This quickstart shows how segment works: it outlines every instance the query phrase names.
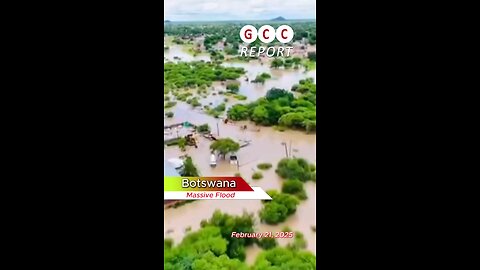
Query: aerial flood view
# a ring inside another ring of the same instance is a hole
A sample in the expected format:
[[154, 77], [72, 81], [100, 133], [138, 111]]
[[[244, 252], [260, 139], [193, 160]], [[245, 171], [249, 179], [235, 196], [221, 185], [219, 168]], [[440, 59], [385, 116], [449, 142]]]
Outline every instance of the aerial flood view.
[[[195, 176], [240, 176], [252, 186], [261, 187], [272, 197], [272, 201], [250, 200], [208, 200], [164, 201], [164, 267], [170, 269], [316, 269], [316, 100], [316, 26], [314, 1], [299, 1], [294, 5], [279, 1], [269, 1], [227, 1], [217, 2], [184, 0], [165, 3], [164, 42], [164, 142], [165, 175]], [[275, 41], [265, 45], [258, 39], [250, 44], [244, 43], [239, 34], [243, 25], [253, 25], [258, 29], [263, 25], [270, 25], [274, 28], [288, 24], [295, 32], [292, 40], [286, 44]], [[243, 46], [293, 47], [290, 56], [269, 56], [265, 53], [245, 56], [239, 54]], [[231, 232], [293, 232], [290, 237], [266, 238], [233, 238]], [[235, 12], [235, 7], [243, 6], [242, 11]]]

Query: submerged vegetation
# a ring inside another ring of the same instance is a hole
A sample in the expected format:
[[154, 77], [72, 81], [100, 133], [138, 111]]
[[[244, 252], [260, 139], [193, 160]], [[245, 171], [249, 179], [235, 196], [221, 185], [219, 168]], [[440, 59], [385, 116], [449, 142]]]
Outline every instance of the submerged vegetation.
[[278, 68], [283, 67], [287, 69], [292, 68], [297, 68], [301, 65], [302, 61], [302, 59], [298, 57], [291, 57], [287, 58], [276, 58], [272, 61], [271, 66], [273, 68]]
[[[294, 70], [282, 71], [288, 69], [315, 70], [316, 54], [309, 45], [316, 44], [315, 22], [287, 22], [295, 31], [294, 39], [286, 46], [296, 46], [300, 53], [288, 58], [277, 58], [272, 61], [257, 57], [238, 56], [238, 50], [242, 43], [238, 34], [244, 23], [170, 23], [163, 25], [166, 36], [164, 50], [171, 55], [177, 48], [194, 55], [209, 56], [210, 61], [180, 62], [190, 58], [174, 54], [172, 62], [165, 58], [164, 71], [164, 94], [165, 116], [175, 118], [164, 120], [173, 122], [190, 120], [190, 112], [204, 114], [202, 118], [192, 117], [191, 121], [214, 117], [223, 119], [225, 114], [232, 121], [249, 120], [260, 126], [273, 126], [276, 132], [294, 129], [312, 133], [316, 132], [316, 84], [312, 78], [300, 80], [289, 89], [272, 88], [260, 99], [258, 94], [248, 92], [252, 87], [256, 91], [265, 91], [264, 84], [275, 86], [276, 81], [283, 83], [282, 72], [298, 73], [301, 79], [307, 77]], [[248, 238], [232, 237], [232, 232], [252, 233], [260, 231], [254, 226], [260, 222], [272, 225], [281, 224], [297, 212], [297, 208], [307, 197], [306, 182], [316, 180], [316, 167], [303, 158], [286, 158], [279, 161], [277, 167], [272, 169], [272, 163], [251, 164], [253, 172], [234, 167], [226, 174], [240, 176], [240, 170], [246, 178], [257, 180], [265, 177], [264, 181], [269, 181], [274, 172], [282, 178], [279, 190], [267, 190], [272, 201], [262, 201], [262, 208], [254, 213], [248, 213], [238, 216], [216, 211], [209, 219], [201, 221], [199, 230], [194, 223], [179, 231], [186, 234], [181, 241], [175, 243], [170, 239], [164, 239], [164, 268], [172, 270], [184, 269], [199, 270], [232, 269], [251, 270], [298, 269], [316, 269], [316, 256], [307, 250], [307, 241], [301, 232], [296, 231], [293, 238], [286, 245], [274, 238]], [[208, 144], [211, 152], [224, 158], [229, 154], [244, 153], [240, 149], [239, 139], [233, 134], [223, 133], [236, 138], [220, 137]], [[199, 177], [203, 176], [188, 155], [179, 171], [181, 176]], [[247, 78], [245, 69], [232, 66], [238, 63], [220, 64], [224, 61], [236, 61], [247, 62], [256, 59], [263, 68], [252, 74], [250, 69]], [[210, 133], [215, 121], [200, 120], [195, 129], [198, 133]], [[262, 249], [251, 266], [246, 263], [247, 249], [256, 245]], [[167, 145], [177, 145], [183, 152], [189, 144], [185, 138], [178, 138]], [[316, 232], [316, 226], [307, 223], [307, 233]], [[196, 200], [188, 200], [173, 204], [174, 208]], [[275, 28], [284, 22], [268, 22]], [[258, 39], [249, 46], [264, 45]], [[257, 29], [265, 23], [252, 22]], [[177, 110], [171, 110], [179, 103], [183, 105]], [[189, 114], [183, 113], [184, 108], [189, 108]], [[276, 40], [268, 45], [280, 45]], [[249, 162], [240, 155], [242, 163]], [[244, 131], [255, 131], [248, 123], [249, 129]], [[285, 232], [294, 230], [285, 227]], [[246, 101], [247, 97], [255, 99]], [[179, 151], [174, 149], [176, 156]]]
[[203, 124], [201, 125], [200, 125], [196, 127], [196, 131], [200, 133], [206, 133], [211, 131], [210, 126], [207, 124]]
[[224, 67], [218, 64], [199, 62], [189, 62], [171, 63], [169, 62], [164, 64], [164, 83], [165, 91], [176, 88], [201, 87], [211, 86], [213, 81], [218, 81], [235, 80], [244, 74], [245, 70], [242, 68], [228, 67]]
[[314, 164], [311, 164], [306, 160], [302, 158], [284, 158], [278, 163], [277, 168], [275, 172], [281, 177], [285, 179], [297, 179], [302, 182], [311, 181], [315, 181], [315, 177], [316, 169]]
[[264, 83], [266, 80], [271, 78], [271, 75], [267, 73], [262, 73], [258, 75], [257, 75], [255, 79], [251, 81], [253, 82], [251, 83]]
[[253, 181], [254, 180], [258, 180], [262, 178], [263, 178], [263, 174], [260, 172], [254, 172], [252, 176]]
[[226, 89], [233, 93], [237, 93], [239, 91], [240, 83], [236, 81], [234, 82], [229, 82], [226, 87]]
[[263, 201], [264, 207], [260, 211], [259, 215], [261, 220], [262, 221], [268, 224], [277, 224], [286, 220], [288, 217], [296, 212], [297, 205], [299, 204], [299, 200], [295, 196], [288, 194], [279, 192], [275, 190], [266, 191], [273, 200]]
[[293, 195], [297, 196], [300, 200], [304, 200], [308, 198], [307, 197], [304, 187], [303, 182], [295, 179], [293, 180], [286, 180], [282, 185], [282, 192]]
[[271, 168], [272, 166], [272, 164], [270, 163], [259, 163], [257, 166], [257, 168], [263, 170], [267, 170]]
[[238, 232], [249, 233], [254, 232], [254, 219], [252, 214], [245, 213], [241, 216], [233, 216], [226, 214], [222, 213], [217, 210], [213, 215], [210, 220], [201, 222], [202, 228], [213, 226], [218, 227], [223, 238], [228, 240], [225, 253], [231, 258], [235, 258], [239, 259], [243, 261], [245, 258], [245, 246], [248, 246], [254, 243], [254, 238], [237, 238], [231, 237], [232, 232]]
[[261, 98], [254, 102], [247, 104], [237, 104], [231, 107], [227, 113], [228, 118], [235, 121], [246, 120], [250, 120], [260, 125], [269, 126], [277, 125], [289, 128], [305, 130], [307, 132], [316, 132], [316, 87], [312, 79], [308, 79], [299, 81], [299, 84], [292, 87], [292, 91], [301, 93], [297, 98], [289, 91], [283, 89], [273, 88], [269, 90], [264, 98]]
[[[287, 269], [316, 269], [316, 259], [315, 255], [308, 251], [303, 250], [306, 246], [306, 241], [301, 233], [296, 232], [292, 243], [284, 247], [279, 247], [276, 238], [263, 238], [259, 240], [252, 238], [239, 238], [231, 237], [232, 232], [254, 233], [254, 220], [252, 215], [245, 213], [240, 216], [234, 216], [222, 213], [217, 210], [209, 220], [205, 220], [201, 222], [201, 228], [197, 231], [191, 233], [189, 229], [186, 235], [176, 247], [171, 239], [164, 239], [164, 268], [169, 270], [184, 269], [211, 270], [219, 269], [252, 270]], [[258, 255], [254, 264], [251, 268], [245, 264], [245, 248], [254, 244], [255, 243], [263, 249]]]

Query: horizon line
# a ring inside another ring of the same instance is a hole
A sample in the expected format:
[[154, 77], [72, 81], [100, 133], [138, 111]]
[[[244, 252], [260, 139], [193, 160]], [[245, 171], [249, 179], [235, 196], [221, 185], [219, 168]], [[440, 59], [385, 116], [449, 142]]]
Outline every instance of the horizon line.
[[[164, 22], [166, 21], [175, 22], [221, 22], [240, 21], [275, 21], [272, 19], [239, 19], [221, 20], [175, 20], [165, 19]], [[285, 21], [294, 20], [316, 20], [316, 18], [303, 18], [299, 19], [285, 19]]]

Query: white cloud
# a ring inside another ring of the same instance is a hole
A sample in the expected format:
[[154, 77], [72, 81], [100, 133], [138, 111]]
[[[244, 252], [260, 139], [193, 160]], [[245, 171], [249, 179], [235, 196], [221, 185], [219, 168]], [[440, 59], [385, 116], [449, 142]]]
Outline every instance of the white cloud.
[[183, 21], [188, 21], [223, 20], [246, 20], [250, 19], [254, 20], [269, 19], [279, 16], [282, 16], [288, 19], [311, 19], [316, 18], [315, 9], [315, 0], [296, 0], [292, 1], [278, 0], [226, 0], [222, 1], [202, 0], [165, 0], [164, 5], [165, 14], [164, 12], [165, 19]]

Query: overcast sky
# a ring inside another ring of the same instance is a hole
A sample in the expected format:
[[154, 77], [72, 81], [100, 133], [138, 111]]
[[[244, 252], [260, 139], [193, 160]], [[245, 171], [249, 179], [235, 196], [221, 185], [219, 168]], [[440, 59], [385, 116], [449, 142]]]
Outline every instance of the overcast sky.
[[268, 20], [276, 17], [281, 16], [287, 19], [316, 19], [315, 6], [315, 0], [292, 0], [288, 1], [284, 0], [201, 0], [164, 0], [164, 16], [165, 20], [178, 21], [204, 21], [227, 20]]

